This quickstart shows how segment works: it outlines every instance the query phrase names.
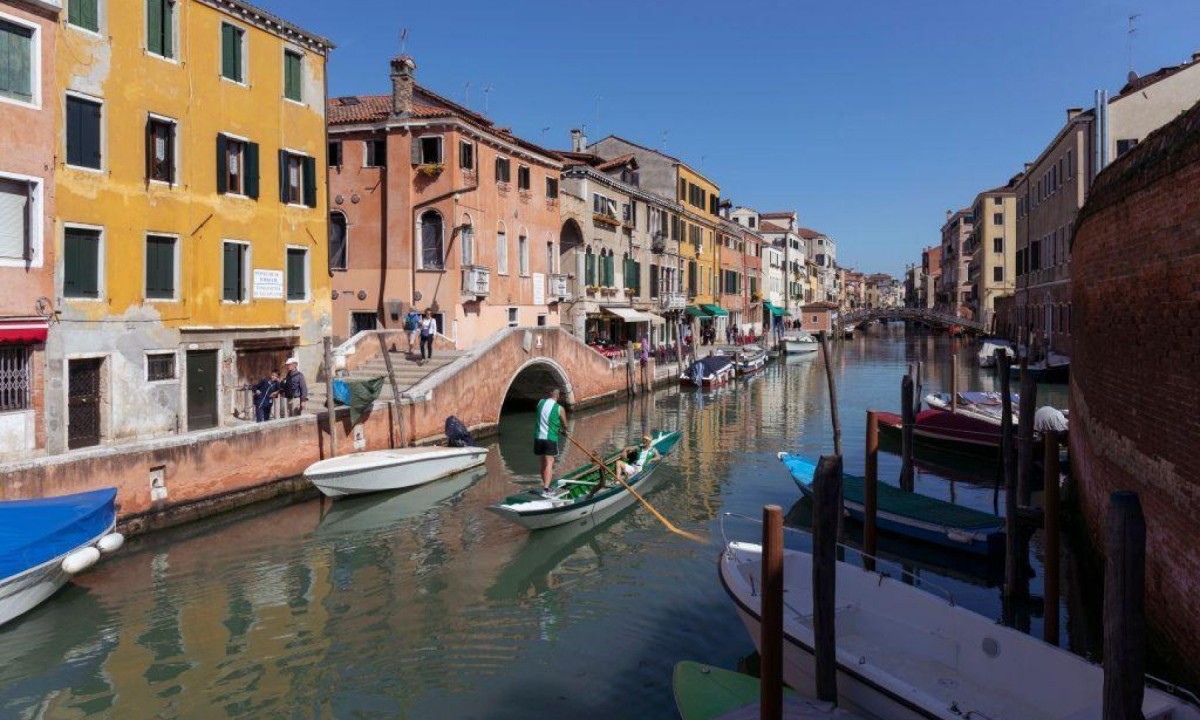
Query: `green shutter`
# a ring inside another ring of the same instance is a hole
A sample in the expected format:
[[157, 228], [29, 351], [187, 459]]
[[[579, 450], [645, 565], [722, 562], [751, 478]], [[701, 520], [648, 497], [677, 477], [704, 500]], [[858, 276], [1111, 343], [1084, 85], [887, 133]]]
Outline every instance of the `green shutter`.
[[173, 40], [174, 20], [175, 4], [174, 0], [161, 0], [162, 34], [161, 36], [162, 52], [163, 57], [174, 58]]
[[259, 195], [260, 176], [259, 171], [259, 144], [251, 142], [245, 143], [243, 176], [244, 192], [247, 196], [253, 199], [258, 199]]
[[240, 82], [243, 82], [242, 71], [242, 63], [241, 32], [237, 27], [229, 24], [222, 24], [222, 73], [224, 77]]
[[147, 50], [152, 53], [160, 55], [165, 55], [163, 44], [163, 0], [146, 0], [147, 22]]
[[32, 85], [32, 30], [5, 21], [0, 18], [0, 95], [14, 99], [29, 102], [33, 100]]
[[64, 236], [64, 295], [70, 297], [81, 297], [94, 298], [98, 297], [98, 271], [99, 232], [89, 230], [67, 229]]
[[174, 239], [161, 237], [148, 237], [146, 249], [146, 297], [153, 299], [171, 299], [174, 295]]
[[284, 54], [285, 75], [284, 79], [285, 83], [285, 97], [292, 100], [298, 101], [302, 100], [301, 82], [302, 56], [286, 50]]
[[306, 251], [294, 249], [287, 249], [287, 300], [304, 300], [306, 296], [306, 287], [304, 267]]
[[315, 158], [309, 157], [303, 158], [303, 201], [306, 206], [311, 208], [315, 208], [317, 204], [317, 182], [316, 163]]
[[216, 145], [216, 185], [218, 194], [224, 194], [228, 191], [227, 184], [228, 175], [227, 160], [227, 141], [224, 135], [218, 133]]
[[98, 28], [98, 0], [69, 0], [68, 15], [68, 22], [75, 26], [96, 32]]
[[223, 299], [230, 301], [240, 301], [240, 271], [238, 254], [239, 246], [234, 243], [224, 243], [223, 248], [224, 253], [223, 262]]
[[278, 153], [278, 164], [279, 170], [278, 174], [279, 182], [279, 198], [282, 203], [286, 204], [288, 201], [288, 153], [281, 149]]

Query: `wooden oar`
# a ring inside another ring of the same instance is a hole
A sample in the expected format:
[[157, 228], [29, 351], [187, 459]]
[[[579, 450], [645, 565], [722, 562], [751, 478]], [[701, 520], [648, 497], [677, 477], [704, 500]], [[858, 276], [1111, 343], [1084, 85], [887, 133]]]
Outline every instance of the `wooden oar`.
[[706, 542], [703, 538], [687, 531], [680, 529], [668, 520], [641, 495], [616, 473], [596, 454], [578, 442], [564, 430], [559, 431], [574, 445], [583, 452], [606, 472], [618, 481], [631, 494], [638, 500], [670, 531], [674, 533], [702, 543]]

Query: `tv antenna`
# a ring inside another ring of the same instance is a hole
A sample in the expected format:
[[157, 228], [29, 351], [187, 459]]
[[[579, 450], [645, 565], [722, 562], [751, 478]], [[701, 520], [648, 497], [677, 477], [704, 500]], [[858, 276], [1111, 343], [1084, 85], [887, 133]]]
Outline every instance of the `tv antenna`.
[[669, 129], [664, 129], [661, 134], [660, 145], [660, 149], [665, 149], [669, 133]]
[[408, 29], [404, 27], [401, 31], [399, 36], [400, 52], [401, 56], [406, 54], [406, 50], [408, 34]]
[[493, 87], [489, 85], [485, 85], [482, 89], [484, 96], [485, 105], [484, 110], [486, 115], [488, 111], [489, 94]]
[[1133, 40], [1137, 33], [1136, 20], [1140, 17], [1141, 13], [1136, 13], [1128, 16], [1127, 43], [1128, 48], [1129, 68], [1131, 76], [1134, 72], [1133, 53]]
[[546, 134], [551, 128], [551, 126], [546, 126], [541, 129], [541, 144], [545, 146], [545, 138]]
[[600, 124], [600, 112], [601, 104], [603, 100], [603, 96], [598, 95], [595, 99], [595, 125], [597, 129], [596, 132], [598, 138], [598, 128]]
[[469, 107], [469, 91], [471, 83], [469, 80], [464, 83], [464, 99], [463, 104], [465, 107]]

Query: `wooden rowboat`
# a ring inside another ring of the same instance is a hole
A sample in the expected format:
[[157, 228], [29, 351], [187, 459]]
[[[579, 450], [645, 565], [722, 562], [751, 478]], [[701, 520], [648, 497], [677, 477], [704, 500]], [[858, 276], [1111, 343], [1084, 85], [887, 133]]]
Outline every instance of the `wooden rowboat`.
[[[672, 684], [677, 708], [682, 720], [757, 720], [760, 716], [760, 680], [752, 676], [690, 661], [682, 661], [675, 665]], [[783, 693], [782, 713], [783, 720], [852, 720], [856, 717], [831, 705], [806, 698], [785, 687]]]

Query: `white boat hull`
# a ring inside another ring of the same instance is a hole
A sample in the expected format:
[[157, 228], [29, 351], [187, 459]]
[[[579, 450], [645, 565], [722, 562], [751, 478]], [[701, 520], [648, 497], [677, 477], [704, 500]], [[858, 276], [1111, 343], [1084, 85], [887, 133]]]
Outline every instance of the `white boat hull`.
[[305, 476], [324, 494], [331, 497], [353, 495], [415, 487], [468, 470], [484, 463], [489, 449], [477, 447], [458, 448], [431, 447], [427, 448], [407, 448], [368, 452], [334, 458], [316, 463], [305, 470]]
[[70, 551], [17, 575], [11, 576], [0, 580], [0, 626], [31, 610], [52, 596], [71, 579], [72, 575], [63, 570], [63, 560], [68, 556], [84, 548], [95, 546], [101, 538], [113, 531], [112, 525], [106, 531]]
[[[495, 506], [488, 509], [530, 530], [543, 529], [574, 522], [596, 515], [610, 516], [625, 507], [638, 501], [631, 493], [625, 491], [600, 499], [595, 502], [560, 512], [537, 512], [541, 510], [551, 510], [557, 506], [553, 500], [539, 501], [535, 503], [526, 503], [521, 513], [504, 506]], [[642, 484], [649, 480], [649, 476], [637, 485], [639, 492]], [[531, 511], [538, 514], [530, 514]]]
[[784, 351], [788, 354], [809, 354], [814, 353], [820, 348], [820, 344], [814, 339], [810, 337], [804, 338], [785, 337], [783, 340]]

